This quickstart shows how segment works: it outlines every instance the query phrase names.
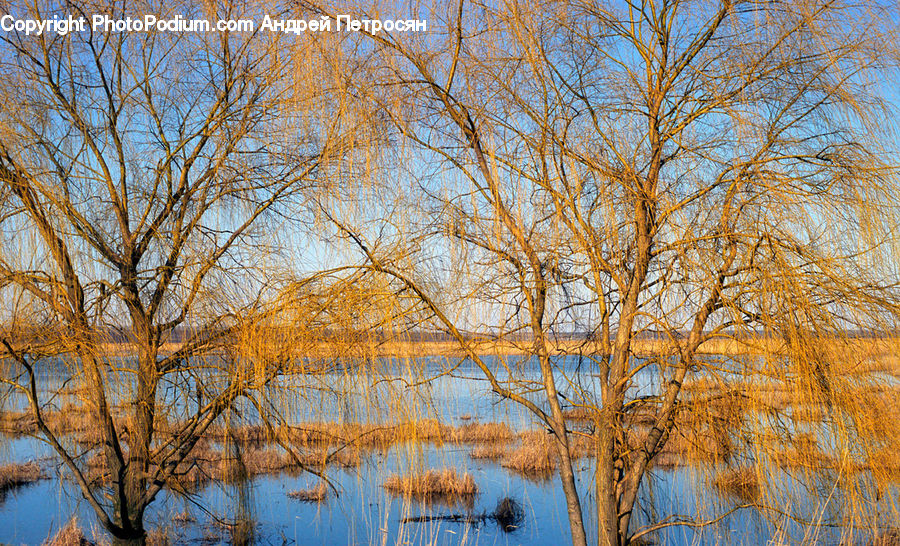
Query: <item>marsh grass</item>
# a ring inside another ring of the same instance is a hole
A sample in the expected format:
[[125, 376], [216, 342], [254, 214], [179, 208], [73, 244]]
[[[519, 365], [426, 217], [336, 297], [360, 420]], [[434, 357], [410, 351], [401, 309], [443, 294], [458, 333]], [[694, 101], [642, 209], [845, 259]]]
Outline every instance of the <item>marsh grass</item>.
[[319, 503], [323, 502], [327, 499], [328, 495], [327, 487], [325, 483], [321, 482], [314, 487], [305, 489], [291, 491], [287, 493], [287, 496], [295, 500], [308, 503]]
[[497, 443], [490, 443], [488, 444], [480, 445], [476, 446], [470, 451], [469, 455], [471, 459], [499, 460], [507, 453], [508, 449], [506, 445]]
[[868, 546], [900, 546], [900, 530], [894, 529], [890, 529], [881, 531], [874, 536]]
[[423, 472], [406, 475], [391, 475], [383, 482], [383, 487], [391, 494], [428, 501], [441, 500], [452, 501], [458, 499], [472, 499], [479, 492], [473, 477], [469, 473], [458, 474], [455, 468], [439, 470], [428, 470]]
[[256, 535], [256, 524], [253, 520], [246, 518], [236, 518], [235, 520], [226, 522], [218, 521], [213, 525], [227, 534], [229, 543], [235, 545], [247, 545], [252, 544]]
[[[768, 379], [724, 382], [702, 377], [684, 383], [685, 394], [666, 446], [650, 463], [659, 470], [689, 465], [698, 472], [695, 480], [720, 492], [719, 499], [735, 498], [785, 509], [784, 500], [776, 501], [771, 489], [789, 487], [781, 483], [770, 483], [764, 474], [776, 468], [801, 478], [824, 479], [819, 476], [870, 473], [883, 483], [895, 483], [900, 472], [900, 433], [895, 424], [900, 408], [900, 388], [858, 375], [848, 375], [845, 382], [832, 382], [829, 397], [814, 392], [808, 385]], [[557, 469], [556, 446], [544, 428], [517, 433], [504, 423], [480, 422], [470, 415], [453, 425], [411, 413], [393, 422], [311, 421], [268, 428], [252, 424], [218, 424], [206, 432], [182, 464], [168, 488], [187, 495], [212, 482], [232, 484], [266, 474], [299, 474], [309, 469], [321, 471], [331, 466], [355, 467], [374, 454], [404, 445], [415, 451], [418, 444], [465, 446], [471, 459], [492, 460], [507, 470], [535, 480], [549, 479]], [[471, 502], [478, 490], [473, 478], [460, 469], [432, 470], [404, 476], [389, 475], [382, 485], [387, 492], [428, 502]], [[87, 413], [68, 406], [63, 410], [44, 414], [52, 429], [65, 432], [67, 440], [86, 447], [85, 463], [95, 484], [109, 484], [104, 462], [97, 449], [98, 438]], [[568, 438], [573, 459], [593, 456], [597, 408], [576, 406], [565, 411], [573, 434]], [[639, 445], [652, 426], [654, 408], [646, 404], [630, 407], [622, 418], [628, 425], [627, 447]], [[10, 434], [32, 434], [36, 425], [29, 413], [0, 411], [0, 430]], [[300, 502], [323, 502], [328, 498], [324, 483], [287, 494]], [[832, 429], [848, 422], [860, 436], [835, 439]], [[170, 435], [170, 426], [163, 420], [156, 441], [165, 441]], [[245, 534], [235, 522], [238, 539]]]
[[740, 468], [728, 469], [723, 471], [713, 480], [713, 484], [719, 491], [745, 501], [754, 502], [760, 498], [760, 483], [755, 469], [747, 467], [738, 467]]
[[0, 466], [0, 495], [1, 495], [12, 489], [33, 483], [45, 477], [39, 464], [34, 461], [22, 464], [13, 463]]
[[451, 442], [458, 443], [487, 443], [506, 442], [512, 440], [515, 436], [513, 432], [507, 424], [503, 423], [467, 423], [450, 429], [449, 438]]
[[[507, 450], [500, 458], [500, 465], [509, 470], [530, 478], [546, 479], [556, 468], [557, 455], [556, 446], [550, 434], [543, 430], [533, 430], [519, 433], [519, 445]], [[570, 438], [570, 456], [574, 459], [588, 457], [591, 453], [591, 438], [572, 434]]]
[[74, 517], [52, 537], [44, 543], [44, 546], [88, 546], [94, 544], [85, 537], [84, 533], [78, 524], [77, 519]]
[[[95, 428], [89, 413], [84, 407], [76, 403], [68, 403], [55, 410], [46, 410], [41, 413], [47, 427], [56, 434], [62, 435], [90, 431]], [[22, 411], [9, 410], [0, 412], [0, 431], [12, 436], [29, 435], [34, 435], [39, 433], [38, 425], [33, 413], [29, 411]]]
[[191, 523], [195, 522], [196, 520], [187, 510], [176, 514], [172, 517], [172, 521], [180, 524]]
[[533, 431], [535, 432], [522, 433], [520, 445], [504, 454], [500, 461], [501, 466], [517, 473], [531, 477], [548, 478], [556, 468], [556, 458], [554, 454], [555, 447], [549, 435], [542, 431]]

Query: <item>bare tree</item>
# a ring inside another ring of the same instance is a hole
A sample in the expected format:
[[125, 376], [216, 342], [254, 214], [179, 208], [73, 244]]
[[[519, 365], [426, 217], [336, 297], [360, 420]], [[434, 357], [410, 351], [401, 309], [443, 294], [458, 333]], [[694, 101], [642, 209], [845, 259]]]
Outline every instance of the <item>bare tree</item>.
[[[262, 396], [266, 385], [291, 361], [287, 355], [258, 362], [239, 346], [268, 314], [261, 300], [274, 277], [296, 257], [278, 253], [293, 239], [278, 234], [334, 160], [348, 149], [336, 94], [326, 94], [321, 45], [271, 32], [107, 32], [87, 30], [66, 35], [9, 33], [0, 38], [0, 88], [0, 292], [5, 303], [0, 356], [13, 364], [2, 380], [26, 397], [40, 432], [71, 472], [100, 522], [119, 543], [144, 543], [144, 511], [174, 475], [204, 432], [238, 400]], [[243, 3], [140, 2], [37, 2], [14, 6], [18, 17], [44, 18], [56, 13], [89, 16], [104, 12], [114, 19], [156, 17], [216, 20], [256, 16], [256, 5]], [[99, 451], [110, 476], [108, 487], [95, 488], [86, 470], [90, 455], [50, 428], [43, 417], [60, 399], [45, 381], [60, 362], [70, 367], [72, 380], [83, 384], [90, 417], [100, 436]], [[290, 52], [305, 55], [306, 63], [293, 64]]]
[[[600, 545], [624, 544], [659, 527], [634, 528], [633, 519], [643, 479], [684, 415], [705, 401], [681, 391], [691, 377], [773, 376], [831, 408], [841, 384], [835, 360], [820, 344], [848, 345], [848, 331], [893, 333], [899, 308], [894, 240], [898, 198], [894, 151], [879, 121], [890, 116], [880, 84], [889, 73], [883, 14], [840, 2], [658, 1], [642, 2], [581, 2], [490, 5], [460, 2], [431, 11], [429, 36], [405, 39], [385, 32], [370, 36], [380, 60], [358, 88], [394, 124], [406, 147], [386, 152], [390, 160], [370, 176], [387, 178], [387, 219], [333, 218], [336, 226], [363, 254], [362, 266], [389, 276], [426, 306], [437, 327], [453, 335], [487, 377], [494, 392], [529, 409], [555, 438], [574, 544], [586, 544], [588, 529], [572, 461], [573, 443], [586, 435], [596, 456], [597, 535]], [[510, 371], [508, 380], [483, 358], [475, 337], [518, 343], [540, 366], [537, 385]], [[699, 357], [700, 346], [715, 338], [749, 339], [768, 338], [753, 357], [711, 361]], [[591, 360], [600, 382], [598, 390], [566, 375], [555, 354], [573, 352]], [[572, 430], [565, 409], [586, 410], [594, 424], [592, 431]], [[649, 357], [636, 356], [640, 341], [659, 340]], [[637, 391], [640, 376], [654, 375], [657, 389]]]

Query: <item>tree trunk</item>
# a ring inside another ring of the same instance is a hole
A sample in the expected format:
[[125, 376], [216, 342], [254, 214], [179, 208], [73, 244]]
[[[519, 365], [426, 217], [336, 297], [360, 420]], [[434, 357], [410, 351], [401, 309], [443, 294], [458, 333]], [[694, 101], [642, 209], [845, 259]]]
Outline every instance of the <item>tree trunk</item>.
[[556, 442], [559, 459], [559, 471], [564, 493], [566, 498], [568, 516], [569, 520], [573, 546], [586, 546], [587, 542], [581, 505], [575, 481], [571, 458], [568, 445], [558, 438]]
[[118, 536], [113, 534], [111, 544], [114, 546], [144, 546], [146, 543], [146, 535], [145, 530], [141, 529], [127, 534], [121, 532]]
[[611, 425], [601, 422], [598, 432], [596, 479], [596, 494], [598, 525], [598, 546], [619, 546], [621, 534], [619, 529], [617, 489], [615, 451], [615, 442]]

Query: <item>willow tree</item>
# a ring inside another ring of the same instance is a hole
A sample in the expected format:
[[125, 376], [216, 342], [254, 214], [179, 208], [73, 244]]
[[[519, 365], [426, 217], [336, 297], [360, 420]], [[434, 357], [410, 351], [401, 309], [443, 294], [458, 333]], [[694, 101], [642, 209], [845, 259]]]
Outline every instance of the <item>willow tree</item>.
[[[380, 191], [393, 210], [413, 210], [388, 221], [336, 219], [336, 226], [361, 250], [364, 267], [386, 274], [427, 305], [438, 328], [453, 334], [501, 397], [526, 406], [554, 437], [574, 544], [585, 544], [594, 520], [600, 545], [624, 544], [656, 528], [632, 525], [643, 481], [687, 410], [708, 401], [681, 390], [690, 378], [710, 375], [722, 382], [739, 374], [771, 376], [831, 408], [842, 382], [822, 343], [840, 346], [852, 331], [894, 332], [897, 315], [896, 258], [893, 253], [898, 197], [894, 152], [883, 119], [894, 119], [882, 81], [891, 76], [889, 26], [877, 9], [830, 1], [781, 2], [654, 0], [638, 2], [601, 1], [477, 4], [461, 1], [431, 12], [428, 35], [372, 34], [377, 60], [358, 91], [392, 121], [404, 146], [388, 150], [383, 167], [371, 176], [391, 181]], [[540, 382], [498, 372], [472, 340], [474, 335], [497, 341], [516, 340], [539, 365]], [[586, 515], [571, 458], [580, 433], [589, 436], [596, 459], [596, 515]], [[716, 337], [764, 337], [753, 357], [711, 361], [698, 356], [702, 345]], [[598, 389], [566, 374], [555, 354], [569, 351], [590, 359], [600, 383]], [[566, 408], [588, 413], [594, 431], [580, 432], [566, 422]], [[635, 357], [647, 338], [659, 341], [644, 359]], [[656, 378], [656, 389], [638, 388], [648, 373]]]
[[[24, 395], [42, 436], [68, 468], [97, 517], [118, 543], [144, 543], [144, 513], [206, 430], [239, 399], [257, 396], [287, 361], [254, 362], [235, 348], [265, 313], [260, 301], [279, 272], [292, 230], [282, 228], [310, 192], [319, 188], [323, 172], [353, 144], [342, 136], [339, 104], [318, 69], [330, 62], [311, 41], [271, 32], [185, 32], [93, 30], [89, 27], [66, 35], [10, 32], [0, 37], [0, 97], [0, 293], [4, 302], [0, 356], [9, 364], [2, 381]], [[259, 5], [243, 2], [104, 2], [15, 2], [9, 13], [19, 18], [105, 13], [112, 19], [155, 17], [216, 20], [255, 17]], [[89, 456], [47, 424], [45, 416], [60, 403], [53, 372], [68, 369], [81, 391], [91, 423], [99, 435], [99, 457], [109, 472], [108, 486], [96, 488], [88, 472]], [[288, 52], [304, 56], [304, 63], [294, 63]]]

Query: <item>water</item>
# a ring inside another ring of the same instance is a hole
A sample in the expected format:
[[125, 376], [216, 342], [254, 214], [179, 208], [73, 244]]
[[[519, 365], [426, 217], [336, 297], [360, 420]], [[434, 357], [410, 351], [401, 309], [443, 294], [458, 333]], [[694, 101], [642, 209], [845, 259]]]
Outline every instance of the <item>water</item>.
[[[509, 471], [495, 462], [471, 459], [469, 445], [397, 444], [386, 450], [373, 450], [357, 469], [329, 469], [328, 476], [337, 489], [324, 503], [303, 503], [288, 497], [287, 492], [313, 487], [319, 478], [308, 474], [259, 476], [242, 485], [210, 484], [186, 498], [164, 490], [147, 512], [147, 529], [161, 528], [177, 543], [212, 544], [229, 541], [228, 529], [220, 523], [240, 513], [252, 517], [256, 541], [263, 544], [523, 544], [560, 546], [570, 538], [563, 493], [556, 476], [536, 481]], [[499, 400], [474, 364], [465, 360], [448, 373], [448, 362], [437, 359], [422, 359], [413, 363], [383, 360], [376, 371], [334, 373], [321, 376], [285, 378], [272, 387], [271, 399], [292, 422], [348, 419], [387, 423], [416, 418], [437, 418], [454, 425], [473, 419], [483, 422], [506, 422], [516, 431], [538, 428], [534, 417], [519, 406]], [[52, 478], [8, 492], [0, 502], [0, 543], [40, 544], [75, 515], [89, 537], [105, 537], [88, 505], [70, 479], [59, 478], [65, 471], [50, 464]], [[700, 520], [717, 518], [743, 502], [709, 487], [709, 468], [687, 466], [653, 471], [645, 481], [635, 525], [674, 520], [680, 514], [697, 515]], [[754, 509], [740, 509], [703, 528], [667, 527], [651, 536], [663, 544], [760, 544], [783, 532], [787, 537], [803, 537], [808, 527], [785, 518], [772, 517]], [[449, 467], [472, 474], [480, 491], [471, 504], [429, 504], [390, 495], [381, 485], [389, 474]], [[502, 497], [514, 498], [525, 508], [525, 522], [510, 534], [491, 521], [478, 525], [441, 521], [403, 523], [405, 518], [427, 515], [474, 514], [490, 513]], [[592, 365], [576, 358], [559, 359], [557, 381], [568, 400], [597, 395], [600, 387]], [[0, 462], [23, 462], [34, 459], [50, 460], [53, 450], [37, 439], [4, 437], [0, 439]], [[777, 479], [789, 493], [788, 503], [811, 518], [841, 501], [834, 497], [822, 505], [816, 495], [797, 495], [804, 487], [784, 472]], [[497, 359], [487, 359], [500, 380], [535, 381], [540, 377], [534, 360], [511, 363], [508, 370]], [[594, 461], [584, 459], [577, 461], [576, 478], [586, 514], [594, 513]], [[632, 396], [652, 394], [658, 390], [658, 369], [650, 365], [637, 376]], [[190, 409], [176, 384], [161, 385], [162, 403], [176, 413]], [[817, 540], [837, 544], [843, 530], [819, 528]], [[254, 422], [254, 413], [251, 407], [240, 407], [243, 422]], [[438, 376], [425, 385], [413, 388], [411, 383]], [[531, 399], [541, 404], [539, 392]], [[896, 499], [896, 488], [886, 495]]]

